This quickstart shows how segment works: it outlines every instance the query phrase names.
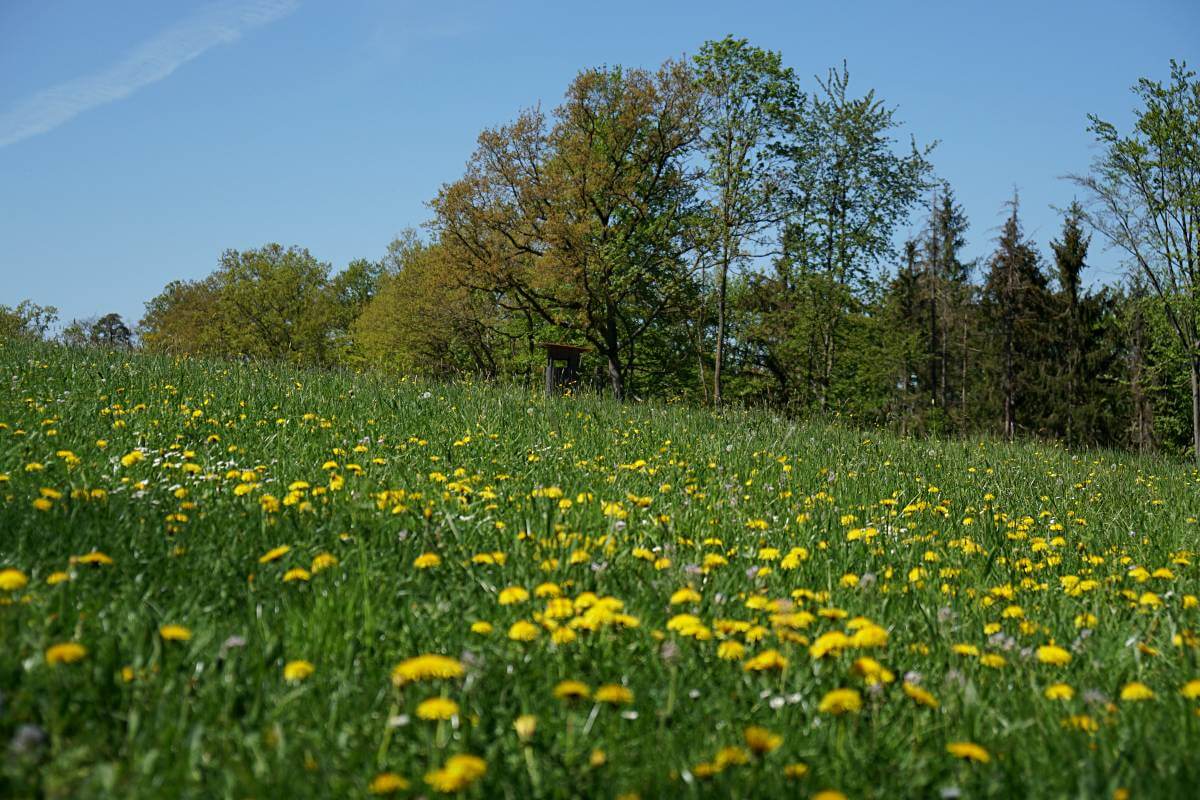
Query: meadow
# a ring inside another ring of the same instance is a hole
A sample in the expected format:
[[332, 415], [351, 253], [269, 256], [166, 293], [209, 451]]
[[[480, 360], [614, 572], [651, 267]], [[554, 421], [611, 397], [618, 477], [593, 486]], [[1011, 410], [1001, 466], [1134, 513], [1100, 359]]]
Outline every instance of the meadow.
[[1184, 465], [1112, 452], [1070, 452], [1050, 444], [916, 440], [786, 419], [766, 412], [539, 396], [532, 388], [430, 384], [363, 375], [1, 342], [0, 356], [0, 796], [9, 797], [699, 797], [1191, 797], [1200, 774], [1196, 752], [1200, 705], [1197, 471]]

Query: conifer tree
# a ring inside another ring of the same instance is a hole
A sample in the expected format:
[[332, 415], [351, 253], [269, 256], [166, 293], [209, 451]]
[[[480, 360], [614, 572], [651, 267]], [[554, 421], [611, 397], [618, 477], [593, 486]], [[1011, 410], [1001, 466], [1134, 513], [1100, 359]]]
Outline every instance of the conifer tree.
[[1010, 210], [989, 265], [984, 288], [984, 311], [992, 343], [993, 371], [1000, 402], [999, 429], [1004, 438], [1013, 439], [1018, 428], [1036, 432], [1041, 426], [1040, 388], [1044, 382], [1048, 302], [1047, 279], [1041, 268], [1039, 256], [1033, 244], [1024, 238], [1018, 217], [1019, 201], [1015, 193]]

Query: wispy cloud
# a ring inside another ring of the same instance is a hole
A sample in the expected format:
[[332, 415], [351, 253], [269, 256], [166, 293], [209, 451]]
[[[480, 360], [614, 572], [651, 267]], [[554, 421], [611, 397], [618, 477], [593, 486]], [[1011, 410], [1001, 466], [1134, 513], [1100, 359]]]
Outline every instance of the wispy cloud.
[[102, 72], [73, 79], [41, 91], [0, 113], [0, 148], [55, 128], [87, 110], [127, 97], [138, 89], [167, 77], [184, 64], [215, 46], [232, 42], [251, 29], [273, 22], [294, 11], [300, 0], [226, 0], [206, 7], [140, 44], [115, 64]]

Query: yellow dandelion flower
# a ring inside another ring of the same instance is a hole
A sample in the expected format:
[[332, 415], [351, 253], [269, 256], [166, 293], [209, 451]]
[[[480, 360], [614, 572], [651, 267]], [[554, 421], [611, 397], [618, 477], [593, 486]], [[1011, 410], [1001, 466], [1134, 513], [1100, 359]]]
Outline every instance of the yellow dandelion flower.
[[599, 703], [607, 703], [613, 705], [627, 705], [633, 702], [634, 697], [632, 691], [626, 687], [616, 684], [605, 684], [597, 688], [593, 696], [594, 700]]
[[560, 700], [576, 700], [587, 699], [590, 695], [590, 688], [585, 684], [576, 680], [563, 680], [556, 685], [553, 691], [553, 695]]
[[410, 785], [408, 781], [399, 775], [393, 772], [384, 772], [375, 776], [368, 788], [369, 793], [377, 795], [383, 795], [396, 793], [407, 789]]
[[785, 777], [794, 780], [802, 778], [809, 773], [809, 769], [808, 765], [801, 762], [794, 762], [785, 765], [783, 770]]
[[887, 630], [875, 624], [868, 624], [856, 630], [850, 638], [850, 646], [856, 648], [874, 648], [887, 646], [888, 638]]
[[507, 635], [510, 640], [517, 641], [530, 642], [537, 638], [539, 631], [538, 627], [529, 621], [523, 620], [519, 620], [511, 625]]
[[434, 721], [441, 720], [448, 720], [458, 714], [459, 706], [455, 701], [444, 697], [431, 697], [421, 702], [416, 709], [416, 715], [421, 719]]
[[311, 572], [315, 574], [338, 565], [338, 559], [330, 553], [324, 552], [314, 557], [311, 567]]
[[428, 569], [436, 567], [442, 563], [442, 559], [438, 554], [431, 552], [426, 552], [414, 559], [413, 566], [417, 569]]
[[812, 658], [819, 659], [829, 655], [837, 655], [845, 649], [852, 646], [851, 639], [841, 631], [830, 631], [818, 637], [809, 648], [809, 653]]
[[713, 761], [714, 765], [718, 770], [722, 770], [728, 766], [737, 766], [749, 763], [750, 759], [750, 753], [744, 748], [737, 746], [727, 746], [720, 749], [716, 754]]
[[297, 581], [306, 582], [311, 579], [311, 573], [306, 569], [299, 567], [295, 567], [286, 571], [282, 578], [283, 583]]
[[450, 679], [462, 677], [465, 670], [459, 661], [451, 657], [435, 654], [425, 654], [407, 659], [394, 667], [391, 676], [394, 685], [398, 687], [417, 681], [435, 679]]
[[763, 755], [777, 749], [782, 743], [784, 737], [760, 726], [749, 726], [744, 731], [744, 740], [748, 748], [756, 754]]
[[292, 548], [288, 545], [280, 545], [270, 550], [258, 558], [259, 564], [265, 564], [279, 559], [288, 553]]
[[1056, 645], [1045, 645], [1037, 648], [1036, 654], [1038, 661], [1042, 663], [1057, 666], [1067, 665], [1071, 660], [1072, 656], [1067, 650]]
[[512, 586], [504, 589], [500, 592], [498, 600], [500, 605], [511, 605], [526, 602], [529, 598], [529, 592], [524, 588], [520, 586]]
[[493, 626], [490, 622], [484, 621], [475, 621], [470, 628], [471, 632], [480, 635], [490, 635], [493, 631]]
[[521, 741], [526, 742], [530, 741], [533, 737], [537, 729], [538, 719], [535, 715], [529, 714], [523, 714], [514, 721], [514, 729]]
[[463, 754], [450, 757], [442, 768], [430, 772], [425, 775], [425, 782], [436, 791], [443, 793], [454, 793], [464, 790], [483, 776], [486, 772], [486, 763], [483, 759], [472, 755]]
[[696, 591], [690, 587], [684, 587], [674, 592], [671, 596], [669, 602], [670, 605], [692, 604], [701, 602], [701, 595]]
[[1099, 723], [1091, 716], [1084, 714], [1079, 714], [1066, 717], [1061, 722], [1062, 727], [1071, 730], [1087, 733], [1096, 733], [1099, 729]]
[[768, 649], [743, 662], [743, 669], [748, 672], [759, 672], [773, 670], [784, 670], [788, 665], [788, 660], [775, 649]]
[[166, 641], [174, 641], [185, 642], [191, 639], [192, 633], [188, 628], [177, 624], [170, 624], [160, 627], [159, 632], [162, 639]]
[[77, 642], [66, 642], [50, 646], [45, 653], [46, 663], [50, 665], [69, 664], [82, 660], [88, 653], [87, 648]]
[[1119, 698], [1123, 701], [1135, 702], [1153, 699], [1156, 695], [1150, 688], [1143, 683], [1135, 681], [1126, 684], [1121, 690]]
[[986, 749], [979, 745], [971, 742], [953, 742], [946, 745], [947, 752], [956, 757], [965, 760], [980, 763], [988, 763], [991, 759], [990, 755]]
[[819, 712], [837, 715], [848, 713], [856, 713], [862, 709], [862, 697], [858, 691], [850, 688], [839, 688], [826, 693], [820, 702], [818, 708]]
[[1057, 683], [1047, 687], [1044, 691], [1044, 698], [1051, 700], [1071, 700], [1075, 693], [1072, 687], [1063, 683]]
[[717, 653], [719, 658], [723, 660], [740, 660], [744, 657], [745, 647], [740, 642], [729, 640], [721, 643], [718, 647]]
[[1187, 699], [1195, 699], [1200, 698], [1200, 679], [1194, 679], [1187, 682], [1180, 690], [1180, 694]]
[[11, 592], [17, 591], [25, 587], [28, 583], [28, 578], [25, 573], [20, 570], [13, 568], [8, 568], [0, 571], [0, 591]]
[[902, 687], [905, 694], [919, 705], [934, 709], [938, 708], [940, 704], [938, 700], [928, 691], [917, 685], [909, 682], [905, 682]]
[[315, 666], [307, 660], [294, 660], [288, 662], [285, 666], [283, 672], [284, 679], [289, 682], [299, 682], [305, 680], [315, 672]]

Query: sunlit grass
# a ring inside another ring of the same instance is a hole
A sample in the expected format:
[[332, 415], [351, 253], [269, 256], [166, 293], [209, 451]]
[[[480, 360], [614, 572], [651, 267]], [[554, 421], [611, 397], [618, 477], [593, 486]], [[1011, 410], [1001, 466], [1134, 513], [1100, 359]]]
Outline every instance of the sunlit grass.
[[851, 797], [1022, 796], [1186, 796], [1196, 780], [1197, 666], [1196, 474], [1186, 467], [1109, 453], [1071, 454], [1050, 446], [904, 440], [743, 412], [543, 397], [514, 388], [418, 385], [369, 376], [0, 344], [0, 618], [0, 796], [355, 796], [463, 791], [478, 796], [809, 796], [830, 788]]

